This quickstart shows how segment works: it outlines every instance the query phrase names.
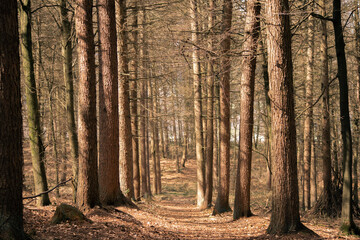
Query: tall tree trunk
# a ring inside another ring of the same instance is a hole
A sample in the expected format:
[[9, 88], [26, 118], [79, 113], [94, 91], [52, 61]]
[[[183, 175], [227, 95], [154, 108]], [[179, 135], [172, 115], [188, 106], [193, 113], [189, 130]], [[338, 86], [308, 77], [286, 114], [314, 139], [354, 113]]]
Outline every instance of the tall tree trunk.
[[131, 20], [130, 24], [132, 27], [130, 36], [133, 50], [133, 55], [130, 61], [129, 67], [130, 79], [131, 77], [130, 86], [130, 93], [131, 125], [132, 137], [133, 163], [133, 174], [134, 194], [134, 198], [136, 201], [140, 200], [140, 178], [139, 155], [139, 151], [138, 128], [138, 98], [137, 94], [138, 72], [138, 18], [138, 6], [136, 0], [133, 7], [133, 11], [131, 15]]
[[[206, 133], [207, 137], [206, 146], [207, 149], [206, 154], [206, 178], [205, 201], [204, 205], [205, 205], [209, 208], [212, 204], [213, 180], [213, 154], [214, 150], [213, 146], [214, 140], [214, 104], [214, 82], [215, 78], [214, 69], [214, 56], [208, 53], [207, 76], [207, 124]], [[209, 8], [208, 25], [208, 29], [210, 32], [208, 43], [208, 47], [211, 51], [215, 51], [214, 42], [214, 29], [213, 29], [215, 22], [215, 0], [209, 0]], [[187, 141], [187, 139], [184, 140]]]
[[[176, 170], [179, 174], [180, 170], [180, 166], [179, 151], [179, 139], [177, 130], [176, 115], [176, 108], [175, 104], [176, 96], [175, 97], [176, 93], [174, 89], [173, 91], [172, 102], [174, 112], [173, 117], [173, 133], [175, 148], [174, 157], [176, 160]], [[179, 125], [179, 122], [178, 123]]]
[[219, 98], [220, 104], [220, 124], [219, 128], [220, 136], [220, 142], [219, 157], [220, 165], [218, 193], [217, 200], [216, 200], [214, 212], [220, 213], [230, 211], [229, 200], [230, 178], [230, 71], [231, 67], [230, 56], [230, 48], [231, 42], [230, 33], [232, 18], [232, 0], [224, 0], [223, 7], [222, 30], [223, 37], [221, 43], [221, 62], [220, 66], [221, 70], [220, 87], [220, 94]]
[[121, 189], [125, 196], [129, 199], [133, 198], [134, 194], [133, 179], [133, 166], [132, 137], [130, 109], [129, 96], [129, 81], [128, 50], [127, 20], [126, 11], [126, 0], [116, 1], [116, 13], [119, 24], [117, 24], [118, 36], [118, 49], [119, 47], [118, 59], [119, 67], [118, 65], [119, 88], [119, 130], [120, 150], [119, 154], [120, 170], [120, 183]]
[[269, 94], [272, 101], [271, 109], [272, 115], [272, 128], [273, 132], [272, 137], [272, 178], [272, 211], [270, 223], [267, 232], [271, 234], [278, 234], [298, 231], [305, 227], [300, 223], [299, 206], [299, 201], [297, 171], [296, 146], [296, 132], [294, 106], [293, 73], [291, 47], [291, 33], [290, 28], [289, 5], [287, 0], [268, 0], [266, 19], [267, 23], [268, 51], [269, 56], [268, 60], [270, 83], [270, 90]]
[[72, 59], [72, 49], [71, 26], [68, 17], [67, 0], [60, 0], [61, 23], [61, 42], [63, 65], [63, 75], [65, 86], [66, 113], [67, 121], [67, 130], [69, 138], [72, 167], [73, 177], [73, 202], [76, 202], [76, 195], [78, 180], [78, 137], [76, 129], [75, 117], [74, 106], [74, 91], [73, 82]]
[[140, 40], [142, 44], [139, 50], [139, 54], [141, 61], [141, 66], [140, 70], [141, 74], [141, 78], [139, 94], [140, 99], [139, 130], [139, 155], [141, 167], [141, 195], [145, 198], [149, 198], [149, 191], [147, 181], [147, 176], [146, 167], [147, 163], [146, 156], [146, 113], [146, 87], [147, 69], [145, 57], [146, 39], [145, 27], [146, 21], [146, 14], [144, 6], [142, 4], [141, 8], [140, 25], [141, 26], [140, 31]]
[[155, 113], [154, 126], [154, 136], [155, 134], [154, 142], [155, 146], [154, 150], [155, 154], [155, 163], [156, 167], [155, 178], [155, 193], [160, 195], [161, 191], [161, 169], [160, 156], [159, 137], [159, 133], [158, 124], [159, 126], [158, 117], [159, 112], [158, 105], [158, 98], [157, 100], [158, 92], [158, 88], [157, 81], [155, 78], [154, 85], [154, 93], [153, 97], [154, 97], [153, 101], [154, 106], [153, 107]]
[[341, 230], [347, 233], [350, 233], [358, 230], [353, 220], [352, 197], [352, 141], [350, 121], [349, 111], [348, 88], [347, 68], [345, 54], [345, 46], [341, 18], [341, 0], [333, 0], [333, 20], [336, 54], [338, 71], [337, 76], [339, 80], [340, 98], [340, 118], [341, 126], [343, 162], [343, 177], [342, 200], [342, 211], [341, 215], [342, 223]]
[[102, 80], [99, 84], [99, 171], [99, 179], [100, 199], [103, 205], [112, 205], [121, 200], [123, 196], [120, 189], [119, 176], [119, 123], [118, 100], [118, 77], [117, 66], [118, 68], [117, 54], [115, 16], [115, 0], [99, 0], [98, 4], [99, 18], [100, 50], [102, 53], [101, 64]]
[[[322, 170], [323, 190], [324, 210], [326, 211], [326, 215], [331, 216], [331, 210], [325, 210], [330, 209], [331, 203], [332, 195], [331, 186], [332, 182], [331, 177], [331, 156], [330, 119], [329, 90], [329, 80], [328, 57], [327, 28], [327, 20], [321, 20], [321, 36], [320, 51], [321, 73], [321, 87], [324, 92], [322, 99], [322, 120], [321, 124], [322, 128], [322, 158], [323, 168]], [[319, 3], [320, 9], [320, 13], [322, 16], [326, 16], [326, 8], [327, 0], [320, 0]]]
[[[356, 50], [357, 70], [357, 75], [358, 79], [357, 84], [357, 103], [359, 107], [358, 110], [358, 119], [359, 117], [360, 118], [360, 69], [360, 15], [359, 17], [360, 11], [359, 12], [360, 5], [360, 1], [358, 0], [356, 1], [355, 2], [355, 23], [354, 21], [355, 29]], [[359, 204], [358, 189], [358, 171], [357, 167], [358, 167], [359, 156], [360, 134], [359, 119], [358, 120], [358, 124], [357, 122], [358, 129], [358, 133], [359, 135], [357, 141], [357, 153], [358, 151], [357, 157], [354, 161], [354, 203], [356, 206]]]
[[[31, 28], [31, 4], [30, 0], [24, 0], [21, 2], [20, 13], [20, 27], [21, 45], [23, 69], [26, 87], [26, 97], [29, 131], [30, 145], [32, 160], [35, 190], [35, 194], [39, 194], [48, 190], [48, 187], [46, 174], [44, 160], [45, 149], [42, 140], [39, 108], [35, 78], [34, 73], [34, 62], [32, 49]], [[48, 194], [46, 193], [37, 198], [37, 205], [41, 206], [50, 205], [50, 200]]]
[[238, 162], [238, 166], [236, 182], [236, 188], [235, 197], [233, 218], [237, 219], [241, 217], [248, 217], [252, 215], [250, 208], [250, 191], [251, 171], [252, 149], [252, 139], [254, 119], [253, 120], [254, 110], [255, 73], [256, 67], [256, 55], [258, 43], [258, 39], [260, 30], [260, 15], [261, 5], [258, 0], [247, 0], [247, 13], [245, 23], [245, 41], [243, 47], [244, 56], [243, 57], [241, 83], [241, 94], [240, 107], [241, 111], [240, 116], [240, 136]]
[[0, 33], [1, 37], [0, 50], [0, 120], [0, 163], [2, 172], [0, 175], [0, 220], [1, 224], [0, 231], [0, 239], [25, 239], [23, 224], [23, 207], [22, 198], [23, 176], [22, 172], [23, 164], [22, 135], [23, 137], [20, 80], [19, 36], [18, 27], [17, 0], [0, 1]]
[[313, 137], [312, 141], [311, 160], [311, 199], [311, 206], [312, 208], [317, 200], [317, 157], [315, 149], [316, 149], [316, 143], [314, 137]]
[[313, 108], [311, 107], [313, 100], [313, 80], [314, 46], [314, 18], [310, 17], [307, 28], [307, 45], [308, 43], [307, 52], [306, 72], [305, 91], [305, 96], [306, 102], [305, 107], [308, 109], [305, 113], [304, 128], [304, 186], [305, 209], [311, 209], [311, 186], [310, 181], [311, 153], [311, 149], [313, 138]]
[[262, 40], [261, 38], [260, 43], [262, 51], [262, 71], [264, 83], [264, 87], [266, 108], [266, 146], [267, 150], [266, 154], [267, 158], [267, 173], [266, 171], [267, 177], [267, 186], [270, 191], [271, 189], [271, 137], [272, 133], [271, 126], [271, 101], [269, 95], [269, 82], [268, 63], [268, 59], [265, 41], [266, 41], [265, 32], [262, 35]]
[[192, 55], [193, 77], [194, 99], [195, 130], [196, 157], [197, 165], [197, 205], [201, 210], [207, 207], [204, 202], [205, 196], [205, 162], [203, 148], [203, 141], [202, 114], [201, 79], [200, 74], [199, 51], [198, 47], [196, 46], [198, 43], [198, 32], [199, 28], [198, 23], [198, 4], [197, 0], [190, 0], [191, 31], [192, 41], [194, 44], [192, 48]]
[[79, 109], [78, 113], [79, 145], [79, 177], [77, 192], [77, 206], [81, 209], [88, 209], [100, 204], [98, 179], [97, 144], [97, 128], [96, 105], [96, 86], [95, 63], [95, 52], [93, 28], [92, 9], [93, 5], [91, 1], [83, 0], [79, 0], [75, 10], [76, 32], [78, 39], [78, 45], [77, 47], [79, 63], [79, 86], [78, 103]]

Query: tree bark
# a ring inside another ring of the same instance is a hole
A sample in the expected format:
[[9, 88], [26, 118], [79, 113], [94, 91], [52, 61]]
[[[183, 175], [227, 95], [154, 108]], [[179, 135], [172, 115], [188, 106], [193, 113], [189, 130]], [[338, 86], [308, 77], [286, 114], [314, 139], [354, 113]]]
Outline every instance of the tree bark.
[[79, 70], [79, 84], [78, 103], [79, 109], [78, 113], [79, 159], [79, 169], [77, 195], [77, 206], [83, 210], [93, 207], [100, 204], [99, 193], [97, 152], [97, 127], [96, 104], [96, 86], [95, 63], [95, 52], [93, 28], [92, 9], [93, 5], [91, 1], [84, 0], [80, 0], [77, 4], [75, 12], [76, 30], [78, 41], [77, 52], [78, 50]]
[[131, 37], [130, 42], [132, 43], [133, 55], [130, 60], [129, 67], [130, 79], [131, 77], [130, 86], [130, 98], [131, 120], [132, 141], [133, 171], [134, 197], [136, 201], [140, 200], [140, 177], [139, 156], [138, 123], [138, 98], [137, 94], [138, 72], [138, 54], [139, 56], [138, 47], [138, 6], [136, 0], [133, 7], [133, 11], [131, 15], [130, 25], [132, 26], [130, 37]]
[[[23, 69], [26, 87], [26, 97], [29, 131], [30, 145], [32, 160], [35, 190], [35, 194], [39, 194], [48, 190], [48, 186], [44, 161], [45, 148], [42, 141], [41, 132], [41, 128], [39, 106], [38, 102], [36, 84], [34, 72], [34, 62], [32, 49], [31, 26], [31, 4], [30, 0], [23, 0], [20, 9], [20, 26], [21, 46]], [[48, 194], [44, 194], [37, 198], [37, 205], [42, 206], [50, 205], [50, 200]]]
[[243, 57], [241, 82], [240, 107], [241, 111], [240, 116], [240, 133], [238, 161], [238, 172], [239, 174], [236, 179], [236, 188], [234, 206], [233, 218], [237, 219], [241, 217], [248, 217], [252, 215], [250, 208], [250, 192], [251, 172], [252, 150], [252, 140], [254, 120], [254, 100], [255, 82], [256, 56], [260, 27], [260, 15], [261, 5], [258, 0], [248, 0], [246, 8], [247, 12], [245, 23], [245, 41], [243, 47], [244, 56]]
[[231, 67], [230, 56], [230, 50], [231, 40], [230, 35], [232, 16], [232, 0], [224, 0], [223, 11], [222, 27], [221, 56], [220, 70], [221, 74], [220, 81], [220, 94], [219, 98], [220, 104], [220, 124], [219, 128], [220, 136], [220, 141], [219, 158], [220, 164], [218, 194], [215, 205], [214, 212], [221, 213], [231, 210], [229, 204], [230, 171], [230, 71]]
[[358, 231], [353, 220], [352, 195], [352, 141], [350, 121], [349, 111], [348, 88], [347, 67], [345, 55], [345, 45], [341, 20], [341, 0], [333, 0], [333, 20], [336, 54], [338, 71], [337, 76], [339, 80], [340, 98], [340, 117], [341, 127], [342, 143], [343, 171], [342, 205], [342, 210], [341, 215], [342, 223], [341, 230], [347, 233]]
[[119, 50], [118, 59], [119, 67], [118, 65], [119, 88], [119, 130], [120, 150], [119, 154], [120, 170], [120, 187], [125, 196], [129, 199], [133, 198], [134, 194], [133, 177], [133, 159], [132, 140], [131, 133], [132, 135], [131, 124], [129, 90], [129, 81], [128, 40], [127, 27], [126, 4], [126, 0], [116, 1], [116, 13], [118, 20], [117, 28], [118, 36], [117, 42]]
[[305, 96], [306, 102], [305, 106], [308, 110], [305, 112], [304, 129], [304, 183], [304, 189], [305, 209], [308, 210], [311, 208], [311, 186], [310, 181], [311, 153], [311, 149], [313, 138], [313, 110], [312, 105], [313, 99], [313, 74], [314, 52], [314, 18], [310, 17], [307, 28], [307, 45], [308, 43], [307, 52], [306, 72], [305, 91]]
[[[323, 167], [322, 171], [323, 189], [323, 197], [325, 206], [331, 206], [331, 193], [332, 195], [331, 186], [332, 182], [331, 177], [331, 154], [330, 121], [329, 88], [328, 52], [327, 33], [327, 20], [321, 20], [321, 37], [320, 50], [321, 74], [321, 87], [324, 92], [322, 99], [322, 123], [321, 121], [322, 129], [322, 159]], [[327, 0], [320, 0], [319, 3], [320, 9], [320, 13], [322, 16], [326, 16], [326, 8]], [[331, 212], [327, 211], [326, 215], [330, 216]]]
[[100, 199], [102, 204], [107, 205], [112, 205], [122, 200], [123, 195], [120, 189], [119, 176], [119, 123], [118, 100], [118, 74], [117, 69], [118, 65], [117, 56], [116, 33], [115, 18], [115, 0], [99, 0], [98, 4], [99, 18], [100, 50], [102, 55], [101, 62], [102, 82], [99, 82], [99, 170], [99, 179]]
[[290, 28], [289, 5], [287, 0], [267, 0], [267, 6], [266, 19], [267, 23], [268, 51], [269, 56], [268, 60], [270, 83], [270, 90], [269, 94], [272, 101], [271, 109], [272, 115], [272, 128], [273, 132], [272, 137], [272, 170], [273, 174], [272, 183], [272, 212], [269, 226], [267, 232], [271, 234], [280, 234], [298, 231], [305, 227], [300, 223], [299, 206], [298, 181], [297, 177], [296, 140], [296, 132], [294, 106], [293, 73], [291, 46], [291, 33]]
[[[214, 141], [214, 86], [215, 75], [214, 72], [214, 56], [208, 53], [207, 76], [207, 124], [206, 133], [207, 137], [206, 156], [206, 184], [204, 205], [210, 208], [212, 204], [213, 180], [213, 157], [214, 147], [213, 149]], [[208, 23], [208, 29], [210, 32], [208, 43], [208, 47], [211, 51], [215, 50], [214, 34], [215, 16], [215, 0], [209, 0], [209, 10]], [[184, 140], [187, 141], [187, 139]]]
[[2, 174], [0, 174], [0, 222], [2, 223], [0, 229], [0, 239], [7, 239], [12, 240], [21, 239], [25, 239], [23, 224], [23, 209], [22, 198], [23, 176], [22, 172], [23, 164], [22, 139], [23, 135], [20, 82], [20, 68], [19, 45], [18, 18], [17, 11], [17, 0], [0, 1], [0, 33], [1, 37], [0, 50], [0, 141], [0, 162]]
[[198, 32], [199, 28], [198, 23], [198, 4], [197, 0], [190, 0], [191, 33], [192, 41], [194, 44], [192, 48], [193, 85], [194, 93], [194, 104], [195, 126], [195, 138], [196, 150], [197, 172], [197, 204], [198, 208], [203, 209], [207, 207], [205, 204], [205, 162], [203, 148], [203, 138], [202, 113], [201, 80], [200, 71], [199, 54], [199, 50], [196, 46], [198, 43]]
[[78, 180], [78, 155], [79, 157], [78, 148], [78, 137], [75, 120], [74, 101], [73, 71], [72, 68], [72, 49], [71, 26], [68, 17], [67, 0], [60, 0], [61, 24], [61, 44], [63, 64], [63, 75], [65, 86], [66, 113], [67, 121], [67, 130], [69, 138], [72, 167], [73, 177], [73, 202], [76, 203], [76, 195]]

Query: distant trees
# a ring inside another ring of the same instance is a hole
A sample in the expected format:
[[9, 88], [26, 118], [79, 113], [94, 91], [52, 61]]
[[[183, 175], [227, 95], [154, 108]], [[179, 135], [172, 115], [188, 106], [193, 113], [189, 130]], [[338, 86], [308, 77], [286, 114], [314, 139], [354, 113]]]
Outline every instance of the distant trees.
[[22, 170], [23, 166], [22, 139], [22, 118], [21, 103], [20, 80], [19, 34], [18, 29], [17, 0], [3, 1], [0, 4], [0, 33], [1, 37], [0, 46], [0, 124], [0, 163], [1, 167], [0, 182], [0, 220], [1, 224], [0, 231], [0, 239], [25, 239], [23, 224], [23, 206], [22, 202], [23, 176]]

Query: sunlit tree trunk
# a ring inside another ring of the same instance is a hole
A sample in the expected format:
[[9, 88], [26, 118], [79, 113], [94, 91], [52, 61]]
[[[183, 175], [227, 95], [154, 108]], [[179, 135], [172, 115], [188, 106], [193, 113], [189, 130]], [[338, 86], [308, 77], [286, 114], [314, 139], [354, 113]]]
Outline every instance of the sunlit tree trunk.
[[300, 223], [299, 206], [299, 201], [297, 171], [296, 146], [296, 132], [294, 106], [293, 73], [291, 46], [291, 33], [290, 28], [289, 5], [287, 0], [267, 0], [266, 20], [267, 26], [268, 61], [270, 85], [270, 90], [269, 94], [272, 101], [271, 107], [272, 117], [272, 173], [272, 210], [270, 222], [267, 232], [271, 234], [278, 234], [298, 231], [305, 227]]
[[133, 177], [133, 162], [132, 137], [130, 109], [129, 88], [128, 43], [126, 7], [126, 0], [118, 0], [116, 3], [116, 15], [118, 19], [117, 30], [118, 36], [117, 43], [119, 51], [118, 52], [118, 63], [119, 91], [119, 132], [120, 150], [119, 154], [120, 170], [120, 187], [125, 196], [129, 199], [133, 198], [134, 194]]
[[197, 172], [197, 206], [201, 209], [208, 207], [204, 203], [205, 195], [205, 162], [203, 148], [203, 141], [202, 114], [201, 79], [200, 75], [199, 50], [197, 46], [198, 42], [198, 32], [199, 28], [198, 23], [198, 4], [197, 0], [190, 0], [191, 31], [192, 41], [194, 44], [192, 48], [193, 83], [194, 93], [194, 104], [195, 126], [195, 140], [196, 150]]
[[305, 107], [309, 109], [305, 112], [304, 129], [304, 177], [304, 189], [305, 209], [311, 209], [311, 192], [310, 188], [311, 186], [310, 181], [311, 155], [311, 150], [313, 135], [313, 108], [311, 107], [312, 103], [313, 93], [313, 80], [314, 46], [314, 18], [310, 17], [307, 28], [307, 55], [306, 70], [305, 93]]
[[[31, 4], [30, 0], [22, 0], [20, 7], [20, 26], [21, 46], [23, 70], [25, 81], [27, 110], [29, 130], [30, 145], [35, 189], [35, 194], [39, 194], [48, 190], [47, 180], [44, 161], [45, 148], [42, 141], [41, 133], [41, 129], [39, 108], [34, 70], [34, 62], [32, 49], [31, 28]], [[47, 193], [37, 198], [37, 205], [42, 206], [49, 205], [50, 201]]]
[[251, 172], [252, 150], [252, 140], [254, 120], [254, 101], [255, 81], [256, 57], [260, 27], [260, 14], [261, 6], [259, 0], [247, 0], [247, 13], [245, 21], [245, 41], [243, 47], [244, 56], [243, 57], [241, 82], [240, 107], [241, 111], [240, 116], [240, 136], [238, 162], [238, 168], [237, 172], [235, 197], [233, 218], [237, 219], [241, 217], [248, 217], [252, 215], [250, 208], [250, 190]]
[[1, 224], [0, 231], [0, 239], [25, 239], [23, 224], [23, 207], [22, 198], [23, 176], [22, 170], [23, 166], [22, 137], [23, 136], [20, 82], [19, 34], [18, 27], [17, 0], [0, 1], [0, 34], [1, 38], [0, 45], [0, 114], [0, 163], [1, 167], [0, 182], [0, 220]]
[[219, 98], [220, 104], [220, 123], [219, 128], [220, 136], [220, 142], [219, 157], [220, 165], [219, 178], [218, 195], [216, 200], [214, 212], [220, 213], [225, 212], [230, 210], [229, 201], [230, 179], [230, 70], [231, 66], [230, 57], [230, 46], [231, 42], [230, 33], [232, 18], [232, 0], [224, 0], [223, 5], [222, 32], [221, 51], [220, 70], [221, 74], [220, 79], [220, 94]]
[[100, 204], [99, 193], [97, 152], [97, 129], [96, 106], [96, 86], [95, 63], [95, 52], [92, 15], [92, 9], [93, 5], [91, 1], [83, 0], [79, 0], [75, 10], [76, 32], [78, 39], [78, 43], [77, 47], [79, 64], [79, 83], [78, 104], [79, 108], [78, 115], [79, 157], [79, 178], [77, 192], [77, 206], [81, 209], [88, 209]]
[[123, 195], [120, 189], [119, 176], [119, 123], [118, 100], [118, 77], [117, 66], [118, 68], [117, 54], [115, 16], [115, 0], [99, 0], [98, 3], [99, 18], [100, 50], [102, 54], [101, 62], [102, 82], [99, 83], [99, 158], [99, 179], [100, 199], [103, 205], [112, 205], [122, 200]]

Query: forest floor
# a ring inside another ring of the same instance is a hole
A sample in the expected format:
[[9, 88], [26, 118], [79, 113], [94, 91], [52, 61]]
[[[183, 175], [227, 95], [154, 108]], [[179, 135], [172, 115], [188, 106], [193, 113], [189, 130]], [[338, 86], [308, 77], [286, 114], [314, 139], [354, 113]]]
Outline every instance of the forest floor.
[[[304, 234], [295, 234], [283, 236], [274, 236], [266, 235], [265, 231], [270, 221], [270, 212], [266, 201], [269, 194], [261, 180], [253, 177], [252, 191], [252, 210], [255, 216], [233, 221], [231, 213], [212, 216], [210, 210], [199, 211], [196, 207], [195, 201], [196, 187], [196, 163], [193, 159], [188, 161], [186, 167], [178, 174], [175, 170], [175, 160], [162, 159], [162, 185], [163, 193], [152, 197], [152, 200], [137, 202], [138, 209], [123, 207], [116, 207], [96, 208], [85, 214], [93, 222], [76, 222], [51, 225], [50, 220], [54, 213], [57, 205], [64, 203], [71, 204], [71, 192], [70, 185], [61, 188], [62, 198], [56, 199], [53, 191], [50, 195], [53, 205], [44, 207], [36, 207], [33, 202], [24, 199], [24, 211], [25, 231], [34, 239], [168, 239], [316, 239], [315, 237]], [[319, 235], [319, 239], [359, 239], [352, 236], [343, 236], [339, 231], [340, 219], [323, 219], [307, 217], [302, 217], [302, 222], [309, 228]], [[31, 178], [30, 164], [25, 161], [25, 185], [30, 182]], [[24, 192], [24, 197], [32, 194], [28, 186]], [[360, 221], [356, 220], [358, 226], [360, 226]]]

